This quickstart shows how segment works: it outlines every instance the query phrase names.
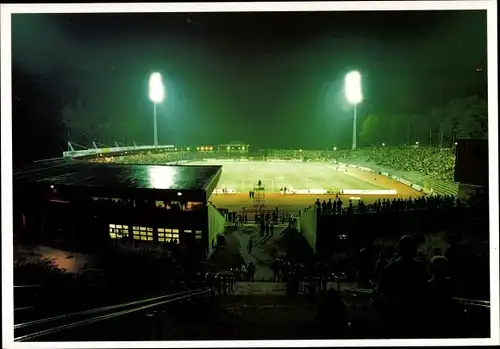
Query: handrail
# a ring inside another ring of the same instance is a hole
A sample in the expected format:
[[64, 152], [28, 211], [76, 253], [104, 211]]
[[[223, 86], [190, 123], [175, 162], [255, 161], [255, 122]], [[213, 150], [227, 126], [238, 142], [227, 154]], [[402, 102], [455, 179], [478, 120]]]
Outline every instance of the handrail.
[[188, 291], [171, 294], [135, 301], [108, 306], [91, 309], [68, 314], [65, 314], [42, 319], [34, 320], [14, 325], [14, 330], [30, 326], [33, 326], [45, 323], [52, 322], [63, 319], [67, 319], [79, 316], [94, 314], [116, 309], [118, 309], [137, 304], [144, 303], [164, 298], [169, 298], [175, 296], [182, 295], [191, 292], [199, 291], [200, 290]]
[[[452, 297], [451, 299], [463, 305], [469, 305], [481, 307], [490, 308], [490, 301], [483, 300], [469, 299], [457, 297]], [[357, 294], [365, 294], [369, 295], [374, 293], [375, 291], [374, 289], [354, 288], [346, 288], [345, 290], [352, 293]]]
[[200, 291], [184, 292], [188, 295], [182, 295], [176, 298], [170, 299], [165, 300], [151, 304], [131, 309], [118, 311], [110, 314], [102, 315], [88, 319], [82, 320], [68, 324], [58, 326], [37, 332], [14, 338], [14, 341], [18, 342], [23, 341], [59, 332], [68, 329], [82, 326], [90, 324], [108, 319], [117, 317], [135, 312], [170, 303], [198, 295], [206, 294], [210, 293], [210, 289], [205, 289]]
[[29, 288], [44, 287], [41, 285], [16, 285], [12, 287], [16, 288]]

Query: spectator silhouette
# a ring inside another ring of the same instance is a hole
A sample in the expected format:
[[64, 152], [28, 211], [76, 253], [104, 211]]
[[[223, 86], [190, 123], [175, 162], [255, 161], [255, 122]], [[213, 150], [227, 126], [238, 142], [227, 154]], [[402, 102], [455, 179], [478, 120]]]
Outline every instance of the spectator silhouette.
[[379, 255], [377, 260], [375, 264], [375, 279], [377, 283], [379, 281], [382, 276], [385, 269], [389, 263], [389, 260], [386, 252], [382, 251]]
[[249, 281], [254, 282], [254, 277], [256, 272], [256, 268], [254, 263], [250, 261], [247, 272], [248, 273], [248, 277]]
[[429, 281], [428, 297], [427, 304], [429, 309], [428, 336], [433, 338], [438, 337], [443, 338], [458, 337], [456, 336], [464, 337], [467, 333], [467, 317], [465, 313], [456, 302], [452, 299], [453, 293], [453, 289], [452, 282], [449, 276], [449, 264], [447, 259], [443, 256], [436, 256], [431, 259], [431, 266], [432, 277]]
[[273, 261], [272, 265], [273, 275], [273, 282], [280, 281], [280, 268], [281, 268], [280, 264], [281, 264], [279, 259], [277, 258]]
[[371, 258], [369, 250], [363, 247], [360, 251], [358, 268], [357, 275], [358, 287], [363, 288], [372, 288], [372, 284], [370, 280], [371, 273], [373, 268], [373, 262]]
[[332, 208], [332, 204], [331, 197], [326, 204], [327, 214], [331, 214]]
[[423, 311], [427, 286], [428, 275], [426, 265], [422, 262], [416, 259], [417, 247], [413, 239], [409, 236], [403, 236], [399, 242], [399, 257], [393, 261], [386, 267], [378, 284], [377, 290], [385, 300], [386, 308], [385, 314], [389, 330], [392, 337], [407, 338], [413, 338], [418, 337], [422, 330], [422, 326], [419, 320], [421, 316], [424, 316]]

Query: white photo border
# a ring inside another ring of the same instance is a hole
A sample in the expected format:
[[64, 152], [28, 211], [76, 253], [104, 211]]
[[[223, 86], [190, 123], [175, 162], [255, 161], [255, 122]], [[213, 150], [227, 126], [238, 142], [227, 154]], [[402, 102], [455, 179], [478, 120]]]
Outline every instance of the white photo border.
[[[313, 347], [339, 346], [352, 347], [455, 345], [459, 346], [499, 344], [499, 285], [498, 162], [498, 68], [497, 45], [497, 2], [493, 0], [476, 0], [472, 1], [392, 1], [350, 2], [284, 2], [170, 3], [116, 3], [74, 4], [65, 3], [53, 4], [1, 4], [0, 18], [1, 30], [1, 174], [2, 216], [2, 336], [4, 348], [93, 348], [184, 347]], [[12, 162], [12, 93], [11, 50], [11, 14], [22, 13], [100, 13], [207, 12], [239, 12], [346, 11], [418, 11], [421, 10], [487, 10], [488, 76], [488, 138], [489, 146], [490, 236], [491, 338], [487, 339], [397, 340], [329, 340], [237, 341], [109, 342], [63, 342], [57, 343], [13, 342], [13, 253]]]

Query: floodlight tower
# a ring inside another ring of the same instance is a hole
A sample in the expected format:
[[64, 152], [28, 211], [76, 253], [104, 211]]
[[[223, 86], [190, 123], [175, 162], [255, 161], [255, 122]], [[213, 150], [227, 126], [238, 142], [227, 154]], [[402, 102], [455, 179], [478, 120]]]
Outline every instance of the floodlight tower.
[[354, 108], [353, 125], [353, 131], [352, 150], [356, 150], [356, 117], [357, 119], [356, 110], [357, 104], [359, 104], [362, 100], [361, 76], [359, 72], [353, 71], [346, 75], [345, 80], [345, 93], [347, 101], [352, 104]]
[[153, 102], [154, 108], [154, 146], [158, 146], [157, 122], [156, 108], [156, 104], [162, 102], [164, 98], [165, 92], [164, 94], [164, 89], [162, 81], [162, 77], [160, 73], [156, 72], [151, 74], [149, 81], [149, 99]]

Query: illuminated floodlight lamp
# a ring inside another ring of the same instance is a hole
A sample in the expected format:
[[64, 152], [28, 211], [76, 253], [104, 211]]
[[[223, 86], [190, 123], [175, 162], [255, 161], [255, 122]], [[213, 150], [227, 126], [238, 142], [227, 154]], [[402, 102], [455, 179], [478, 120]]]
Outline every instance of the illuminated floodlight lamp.
[[363, 100], [361, 85], [361, 77], [360, 72], [354, 71], [347, 74], [345, 78], [345, 92], [346, 98], [348, 102], [354, 105], [358, 104]]
[[419, 145], [419, 142], [417, 140], [415, 144], [418, 145]]
[[182, 196], [182, 193], [180, 192], [177, 193], [178, 196]]
[[346, 75], [345, 80], [345, 94], [347, 101], [353, 105], [354, 112], [353, 121], [353, 135], [352, 150], [356, 150], [356, 106], [361, 102], [363, 98], [362, 93], [361, 74], [357, 71], [352, 71]]
[[382, 143], [382, 145], [384, 148], [386, 144], [384, 143]]
[[302, 152], [302, 149], [299, 149], [299, 152]]
[[458, 142], [454, 142], [455, 147], [457, 144], [458, 146]]
[[191, 149], [188, 147], [185, 149], [188, 151]]
[[245, 147], [243, 145], [242, 150], [245, 150]]
[[163, 100], [165, 96], [164, 89], [162, 81], [162, 77], [160, 73], [156, 72], [151, 74], [149, 81], [149, 96], [150, 100], [154, 103], [161, 103]]
[[200, 149], [200, 147], [197, 147], [198, 152]]
[[164, 87], [163, 88], [162, 78], [161, 74], [157, 72], [151, 74], [149, 81], [149, 99], [153, 102], [154, 108], [154, 146], [158, 146], [157, 123], [156, 108], [156, 104], [162, 102], [165, 96]]
[[337, 149], [337, 147], [334, 147], [333, 150], [336, 151]]
[[229, 150], [230, 150], [230, 146], [227, 146], [226, 149]]
[[209, 150], [212, 151], [213, 149], [213, 147], [209, 147]]

